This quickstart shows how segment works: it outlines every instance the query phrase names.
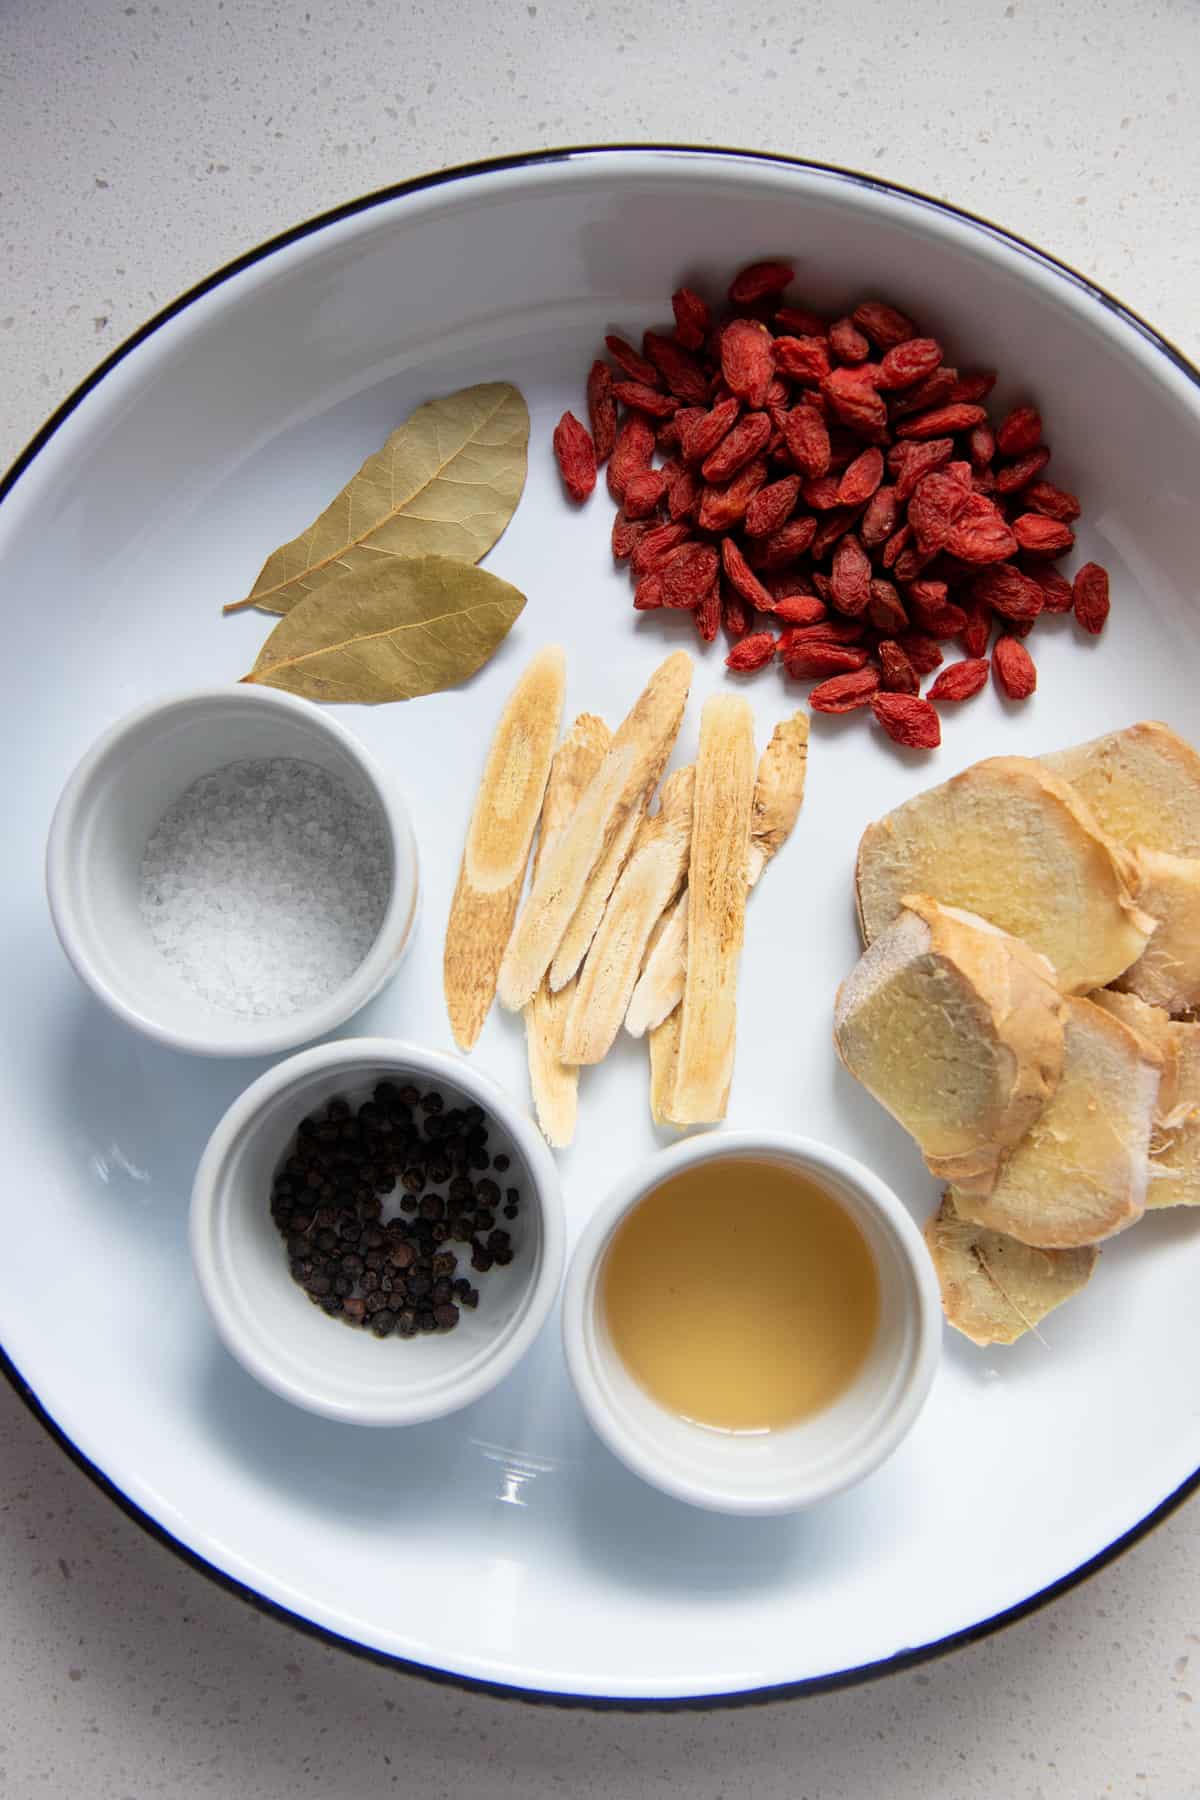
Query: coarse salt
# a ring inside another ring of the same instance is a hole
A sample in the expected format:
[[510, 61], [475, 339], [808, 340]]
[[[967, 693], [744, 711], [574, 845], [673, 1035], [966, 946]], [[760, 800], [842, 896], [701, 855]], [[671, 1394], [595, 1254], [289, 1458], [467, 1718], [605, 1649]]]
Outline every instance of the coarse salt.
[[378, 809], [355, 798], [343, 780], [316, 765], [292, 757], [235, 761], [195, 781], [166, 812], [147, 841], [141, 869], [141, 909], [156, 946], [178, 975], [216, 1009], [251, 1018], [280, 1017], [293, 1013], [334, 991], [359, 965], [378, 933], [391, 892], [389, 836]]

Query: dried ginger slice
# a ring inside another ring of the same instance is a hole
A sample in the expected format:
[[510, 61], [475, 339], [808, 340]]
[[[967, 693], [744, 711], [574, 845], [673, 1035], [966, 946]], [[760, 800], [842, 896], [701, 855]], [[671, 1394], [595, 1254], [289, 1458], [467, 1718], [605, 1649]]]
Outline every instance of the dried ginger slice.
[[500, 968], [497, 991], [502, 1004], [510, 1010], [520, 1010], [528, 1003], [552, 962], [591, 877], [629, 817], [654, 789], [675, 744], [689, 692], [693, 665], [689, 654], [678, 650], [660, 665], [613, 738], [611, 747], [550, 854], [543, 861], [517, 919]]
[[1094, 1245], [1068, 1249], [1038, 1249], [998, 1232], [961, 1220], [948, 1193], [926, 1225], [924, 1234], [941, 1288], [943, 1309], [948, 1322], [978, 1345], [1011, 1344], [1087, 1284], [1099, 1253]]
[[[539, 1125], [548, 1142], [557, 1149], [571, 1143], [577, 1118], [578, 1070], [560, 1059], [562, 1032], [574, 991], [571, 984], [554, 994], [545, 976], [524, 1012], [530, 1087]], [[555, 755], [547, 784], [534, 863], [534, 875], [567, 824], [582, 794], [606, 755], [611, 743], [611, 731], [601, 718], [587, 713], [578, 715]]]
[[536, 655], [516, 685], [496, 725], [468, 828], [457, 885], [451, 906], [444, 945], [443, 985], [452, 1031], [460, 1048], [469, 1052], [478, 1038], [495, 992], [498, 973], [515, 918], [560, 725], [566, 678], [565, 654], [560, 646], [550, 645]]

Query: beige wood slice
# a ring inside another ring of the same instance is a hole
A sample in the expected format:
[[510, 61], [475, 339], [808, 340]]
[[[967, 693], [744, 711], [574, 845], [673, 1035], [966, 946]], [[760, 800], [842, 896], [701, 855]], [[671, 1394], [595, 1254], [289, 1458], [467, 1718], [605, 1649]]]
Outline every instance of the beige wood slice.
[[675, 1123], [669, 1114], [676, 1076], [682, 1012], [677, 1007], [664, 1021], [647, 1034], [650, 1069], [650, 1106], [653, 1123], [661, 1126]]

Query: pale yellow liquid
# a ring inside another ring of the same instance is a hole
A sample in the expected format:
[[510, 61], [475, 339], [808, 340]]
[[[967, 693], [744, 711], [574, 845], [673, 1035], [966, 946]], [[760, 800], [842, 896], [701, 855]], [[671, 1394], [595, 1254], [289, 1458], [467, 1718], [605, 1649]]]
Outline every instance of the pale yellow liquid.
[[723, 1430], [756, 1432], [789, 1426], [826, 1408], [848, 1387], [862, 1366], [879, 1323], [879, 1286], [875, 1263], [860, 1229], [835, 1199], [797, 1171], [765, 1161], [732, 1159], [701, 1163], [655, 1188], [618, 1227], [602, 1270], [602, 1302], [610, 1337], [627, 1368], [655, 1401], [685, 1419]]

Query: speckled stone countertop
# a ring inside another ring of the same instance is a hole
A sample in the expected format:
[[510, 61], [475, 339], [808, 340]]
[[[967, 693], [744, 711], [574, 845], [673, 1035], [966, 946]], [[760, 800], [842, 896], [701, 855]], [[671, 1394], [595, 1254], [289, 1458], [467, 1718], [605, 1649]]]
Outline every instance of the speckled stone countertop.
[[[628, 140], [724, 143], [771, 149], [869, 169], [973, 208], [1042, 244], [1118, 293], [1193, 356], [1200, 354], [1200, 137], [1195, 128], [1200, 18], [1191, 0], [844, 0], [837, 6], [746, 0], [740, 5], [500, 0], [329, 0], [308, 10], [276, 0], [8, 0], [0, 9], [0, 467], [7, 464], [69, 389], [149, 314], [217, 265], [297, 220], [365, 191], [436, 166], [551, 144]], [[454, 1797], [854, 1800], [887, 1792], [894, 1800], [1200, 1797], [1196, 1720], [1200, 1675], [1200, 1511], [1187, 1505], [1115, 1565], [1002, 1635], [868, 1687], [742, 1710], [664, 1717], [560, 1711], [483, 1698], [377, 1669], [302, 1637], [218, 1590], [140, 1532], [62, 1456], [6, 1384], [0, 1391], [0, 1795], [77, 1794], [92, 1800], [288, 1799], [385, 1793]]]

